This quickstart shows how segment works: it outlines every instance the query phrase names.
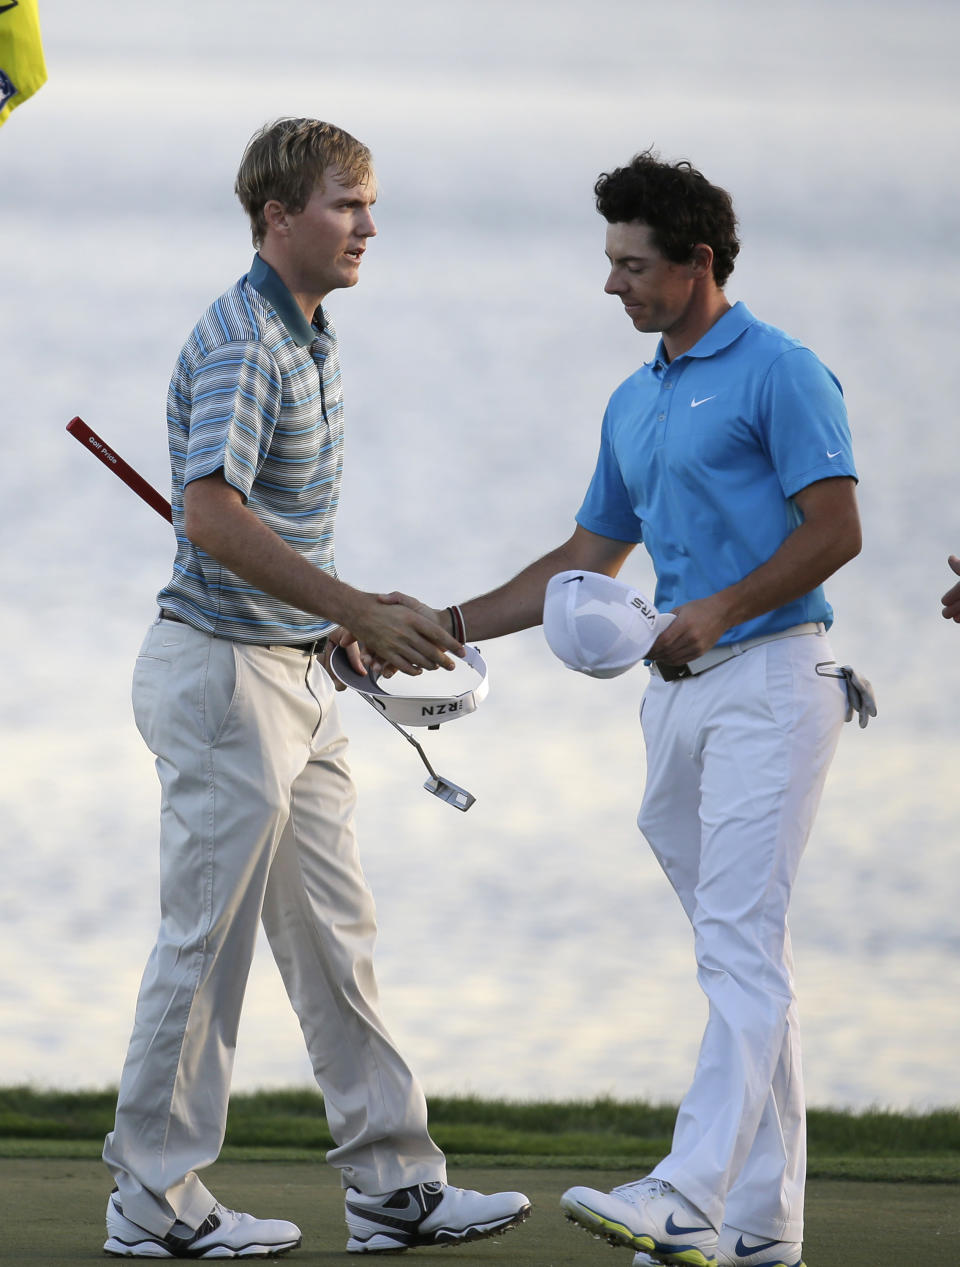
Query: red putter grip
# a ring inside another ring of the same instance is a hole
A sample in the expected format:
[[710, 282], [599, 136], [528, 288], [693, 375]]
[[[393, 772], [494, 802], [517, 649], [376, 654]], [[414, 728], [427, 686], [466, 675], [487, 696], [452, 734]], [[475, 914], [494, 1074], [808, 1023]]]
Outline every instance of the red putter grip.
[[92, 453], [160, 515], [172, 524], [172, 510], [169, 502], [118, 455], [78, 416], [73, 418], [67, 425], [66, 430]]

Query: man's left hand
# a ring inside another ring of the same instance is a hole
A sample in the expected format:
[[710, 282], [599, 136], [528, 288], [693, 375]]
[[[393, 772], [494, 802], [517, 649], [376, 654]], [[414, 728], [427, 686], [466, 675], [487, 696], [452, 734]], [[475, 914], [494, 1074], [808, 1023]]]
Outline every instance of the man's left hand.
[[337, 626], [328, 633], [326, 644], [321, 660], [322, 665], [331, 679], [337, 691], [347, 690], [346, 685], [331, 671], [330, 662], [333, 651], [338, 647], [343, 647], [351, 668], [357, 673], [366, 676], [367, 672], [360, 646], [353, 634], [341, 626]]
[[[942, 614], [944, 618], [960, 623], [960, 581], [942, 596]], [[952, 554], [948, 559], [948, 565], [955, 574], [960, 576], [960, 558]]]

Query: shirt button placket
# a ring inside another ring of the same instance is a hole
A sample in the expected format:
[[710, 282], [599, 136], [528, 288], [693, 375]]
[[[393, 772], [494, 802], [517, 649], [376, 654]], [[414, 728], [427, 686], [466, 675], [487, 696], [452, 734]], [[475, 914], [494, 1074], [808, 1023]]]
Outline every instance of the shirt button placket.
[[658, 428], [658, 443], [662, 443], [665, 437], [667, 416], [670, 397], [666, 395], [673, 388], [673, 381], [665, 377], [662, 381], [660, 397], [659, 401], [660, 409], [657, 416]]
[[322, 346], [321, 341], [317, 338], [310, 349], [318, 374], [322, 414], [325, 422], [327, 420], [326, 395], [325, 389], [324, 376], [326, 353]]

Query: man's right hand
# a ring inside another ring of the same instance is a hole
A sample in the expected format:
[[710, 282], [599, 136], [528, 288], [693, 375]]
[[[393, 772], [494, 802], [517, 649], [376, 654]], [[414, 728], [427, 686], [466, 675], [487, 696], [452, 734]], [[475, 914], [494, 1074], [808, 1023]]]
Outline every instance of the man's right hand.
[[453, 670], [456, 664], [451, 655], [462, 659], [465, 649], [444, 626], [442, 615], [409, 596], [395, 592], [384, 596], [364, 594], [356, 612], [350, 614], [347, 637], [338, 636], [339, 645], [346, 646], [355, 641], [358, 645], [362, 662], [369, 671], [398, 670], [412, 676], [438, 668]]

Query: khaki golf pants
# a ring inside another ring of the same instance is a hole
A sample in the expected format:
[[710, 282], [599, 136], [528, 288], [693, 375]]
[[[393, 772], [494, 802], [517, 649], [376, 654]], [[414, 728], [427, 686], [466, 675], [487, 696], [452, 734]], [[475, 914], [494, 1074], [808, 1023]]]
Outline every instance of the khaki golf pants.
[[260, 920], [301, 1025], [335, 1145], [326, 1158], [341, 1170], [344, 1184], [373, 1194], [445, 1176], [444, 1157], [428, 1135], [425, 1097], [380, 1019], [372, 958], [376, 931], [374, 905], [360, 865], [353, 827], [354, 794], [332, 684], [320, 664], [296, 649], [253, 646], [210, 637], [184, 624], [159, 619], [148, 632], [136, 664], [132, 696], [137, 726], [154, 755], [161, 785], [160, 924], [158, 938], [145, 969], [119, 1092], [115, 1128], [105, 1141], [104, 1160], [114, 1175], [126, 1217], [160, 1235], [178, 1221], [196, 1228], [212, 1210], [215, 1200], [195, 1173], [215, 1160], [222, 1146], [238, 1025]]
[[[699, 982], [710, 1008], [692, 1085], [681, 1104], [670, 1154], [652, 1173], [672, 1184], [715, 1223], [776, 1240], [802, 1239], [806, 1148], [800, 1038], [787, 917], [791, 892], [844, 718], [846, 692], [838, 678], [817, 675], [817, 663], [833, 661], [825, 635], [808, 633], [756, 646], [701, 675], [671, 683], [652, 678], [644, 697], [641, 715], [647, 755], [647, 783], [638, 821], [693, 926]], [[670, 1031], [666, 1017], [659, 1037]]]

